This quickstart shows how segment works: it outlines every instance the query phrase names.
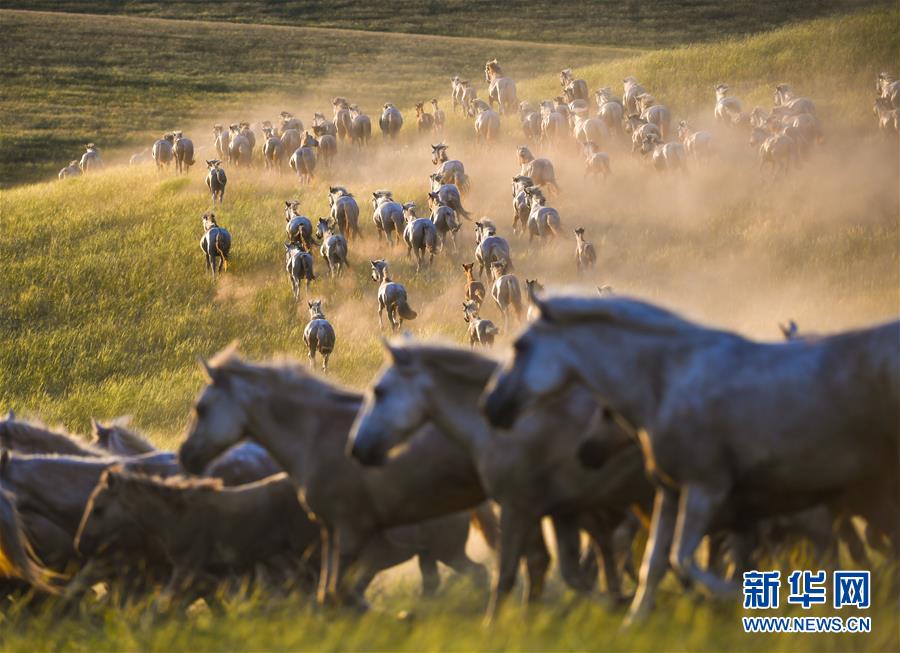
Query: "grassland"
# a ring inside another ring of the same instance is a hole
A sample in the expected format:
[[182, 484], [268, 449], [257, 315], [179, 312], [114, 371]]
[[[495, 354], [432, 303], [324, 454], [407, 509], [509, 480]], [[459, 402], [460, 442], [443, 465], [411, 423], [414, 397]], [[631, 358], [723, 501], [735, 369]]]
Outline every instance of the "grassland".
[[361, 33], [356, 31], [44, 13], [0, 11], [3, 35], [0, 48], [0, 187], [53, 177], [70, 159], [79, 157], [85, 142], [94, 141], [105, 151], [149, 145], [162, 132], [209, 117], [202, 131], [210, 133], [213, 118], [237, 114], [248, 119], [246, 109], [268, 107], [267, 119], [287, 108], [309, 122], [313, 108], [327, 110], [329, 97], [350, 93], [365, 111], [376, 115], [385, 100], [401, 106], [449, 92], [449, 78], [454, 74], [481, 80], [484, 62], [494, 57], [514, 63], [508, 70], [518, 78], [534, 77], [541, 70], [593, 63], [621, 55], [621, 49], [555, 46], [485, 40]]
[[387, 3], [363, 3], [356, 0], [297, 0], [257, 2], [242, 0], [197, 1], [121, 0], [0, 0], [0, 7], [40, 10], [182, 19], [186, 18], [245, 23], [348, 28], [384, 32], [498, 39], [564, 44], [632, 46], [642, 48], [670, 47], [683, 44], [717, 40], [729, 35], [746, 35], [766, 31], [799, 21], [890, 3], [884, 0], [734, 0], [727, 2], [716, 0], [593, 0], [589, 2], [535, 2], [531, 0], [508, 0], [501, 2], [486, 0], [397, 0]]
[[[523, 98], [540, 99], [558, 88], [552, 74], [567, 59], [594, 89], [635, 73], [676, 115], [715, 130], [723, 155], [714, 166], [694, 166], [689, 177], [657, 177], [615, 144], [610, 145], [614, 176], [608, 184], [584, 183], [580, 161], [567, 149], [551, 153], [564, 191], [555, 201], [567, 229], [582, 224], [601, 253], [597, 274], [581, 279], [574, 272], [571, 240], [542, 249], [524, 239], [510, 240], [520, 276], [590, 292], [599, 282], [665, 304], [696, 318], [760, 338], [778, 338], [775, 321], [795, 317], [803, 330], [828, 332], [897, 316], [900, 275], [897, 145], [874, 134], [870, 111], [874, 74], [900, 59], [896, 8], [804, 23], [761, 35], [637, 55], [587, 49], [543, 50], [539, 60], [525, 44], [507, 52]], [[0, 411], [7, 407], [83, 433], [91, 416], [134, 415], [134, 425], [163, 446], [176, 446], [202, 378], [193, 360], [238, 338], [247, 356], [302, 355], [303, 310], [293, 304], [282, 261], [283, 200], [297, 196], [308, 216], [326, 215], [326, 185], [343, 182], [360, 198], [365, 241], [351, 245], [352, 272], [342, 280], [319, 279], [312, 294], [324, 298], [338, 337], [332, 379], [363, 388], [381, 363], [373, 283], [368, 280], [368, 259], [387, 256], [421, 317], [409, 325], [415, 337], [465, 341], [459, 302], [463, 280], [457, 263], [471, 252], [471, 229], [463, 226], [459, 260], [440, 256], [434, 270], [417, 276], [400, 248], [391, 251], [374, 239], [366, 199], [374, 188], [391, 187], [399, 198], [424, 204], [429, 147], [406, 130], [397, 149], [380, 145], [300, 189], [293, 178], [230, 169], [226, 205], [216, 212], [235, 240], [231, 270], [216, 284], [205, 276], [199, 246], [201, 212], [210, 208], [200, 170], [180, 179], [142, 167], [110, 169], [94, 177], [20, 186], [0, 193]], [[479, 626], [484, 597], [462, 582], [433, 602], [422, 602], [411, 580], [381, 583], [370, 596], [378, 609], [372, 615], [322, 614], [298, 601], [235, 600], [223, 618], [201, 613], [182, 621], [147, 624], [140, 605], [120, 612], [93, 605], [82, 617], [57, 620], [51, 614], [11, 614], [0, 625], [0, 649], [7, 650], [574, 650], [898, 650], [897, 596], [877, 579], [872, 636], [744, 636], [739, 623], [742, 610], [685, 597], [670, 579], [656, 615], [645, 628], [619, 634], [622, 611], [575, 599], [554, 582], [546, 605], [533, 612], [512, 606], [495, 629], [484, 631]], [[160, 129], [185, 124], [201, 149], [211, 147], [205, 131], [216, 118], [267, 118], [286, 106], [306, 118], [336, 91], [377, 106], [388, 84], [404, 110], [414, 98], [444, 89], [450, 63], [434, 56], [385, 79], [385, 58], [409, 36], [353, 59], [292, 60], [291, 76], [272, 66], [284, 58], [249, 46], [263, 41], [237, 41], [247, 56], [239, 71], [212, 76], [202, 103], [176, 90], [199, 82], [181, 66], [198, 60], [193, 47], [244, 34], [313, 37], [318, 31], [119, 18], [1, 13], [38, 41], [30, 55], [58, 63], [55, 80], [65, 83], [64, 56], [40, 52], [40, 24], [69, 35], [93, 35], [91, 53], [105, 63], [93, 84], [81, 82], [88, 66], [75, 63], [70, 120], [80, 112], [90, 130], [106, 130], [134, 148]], [[770, 104], [771, 84], [788, 80], [817, 101], [828, 140], [798, 173], [776, 182], [760, 175], [745, 137], [712, 126], [712, 83], [726, 79], [747, 105]], [[515, 121], [504, 121], [502, 141], [491, 151], [473, 148], [470, 124], [453, 117], [447, 135], [452, 155], [463, 159], [474, 183], [465, 205], [476, 215], [490, 215], [509, 236], [509, 178], [517, 171], [512, 148], [519, 138]], [[50, 82], [26, 66], [23, 78], [4, 81], [3, 114], [21, 122], [29, 111], [48, 120], [61, 105]], [[476, 76], [492, 44], [473, 41], [458, 65]], [[161, 107], [148, 124], [127, 141], [128, 115], [147, 107]], [[160, 29], [173, 36], [172, 55], [148, 47]], [[787, 570], [809, 564], [803, 550], [772, 564]], [[877, 562], [875, 579], [896, 578], [897, 568]], [[348, 33], [343, 48], [356, 52], [358, 35]], [[413, 609], [413, 620], [397, 621], [395, 611]], [[88, 103], [92, 88], [102, 102]]]

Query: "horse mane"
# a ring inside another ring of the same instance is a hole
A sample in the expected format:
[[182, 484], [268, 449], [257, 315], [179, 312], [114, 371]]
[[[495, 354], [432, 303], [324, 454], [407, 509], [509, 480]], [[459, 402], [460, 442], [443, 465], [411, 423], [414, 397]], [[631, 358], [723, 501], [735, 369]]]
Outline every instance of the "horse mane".
[[419, 343], [398, 341], [390, 345], [397, 352], [408, 352], [429, 367], [437, 369], [440, 373], [445, 374], [471, 385], [474, 381], [482, 379], [486, 382], [489, 377], [496, 371], [498, 364], [496, 360], [481, 354], [455, 346], [430, 343]]
[[41, 425], [20, 420], [13, 418], [0, 421], [0, 446], [20, 453], [69, 455], [89, 457], [106, 457], [108, 452], [89, 444], [77, 436], [60, 431], [52, 431]]
[[540, 309], [542, 319], [554, 323], [564, 324], [597, 321], [628, 329], [659, 334], [678, 335], [688, 335], [716, 331], [691, 322], [668, 310], [637, 299], [619, 296], [610, 297], [556, 296], [538, 300], [537, 304]]
[[296, 360], [286, 356], [262, 363], [244, 361], [237, 353], [236, 344], [231, 345], [211, 358], [208, 364], [213, 370], [239, 376], [257, 382], [265, 383], [271, 388], [280, 389], [302, 386], [304, 400], [315, 403], [329, 403], [333, 404], [360, 403], [363, 396], [357, 392], [323, 380], [308, 371], [307, 367]]
[[109, 484], [109, 478], [115, 478], [115, 483], [123, 483], [129, 488], [138, 490], [141, 496], [150, 495], [158, 496], [166, 500], [182, 498], [186, 492], [217, 492], [223, 490], [225, 486], [222, 480], [217, 478], [195, 478], [178, 475], [166, 478], [155, 475], [126, 471], [120, 464], [105, 470], [101, 482]]

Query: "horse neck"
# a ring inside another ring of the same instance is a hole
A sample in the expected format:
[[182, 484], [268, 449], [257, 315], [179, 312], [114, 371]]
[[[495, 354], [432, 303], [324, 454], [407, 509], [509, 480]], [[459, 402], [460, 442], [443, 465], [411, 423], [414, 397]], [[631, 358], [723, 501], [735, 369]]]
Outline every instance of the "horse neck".
[[86, 504], [98, 482], [102, 472], [110, 463], [110, 459], [80, 460], [62, 456], [57, 458], [51, 457], [36, 457], [32, 459], [13, 460], [11, 467], [16, 494], [21, 494], [41, 507], [41, 512], [68, 529], [74, 534], [78, 527]]
[[[172, 505], [175, 490], [171, 488], [163, 488], [151, 483], [134, 484], [125, 480], [126, 486], [121, 499], [141, 529], [147, 536], [152, 537], [162, 542], [170, 542], [176, 539], [180, 529], [176, 528], [175, 522], [180, 518], [192, 522], [191, 510], [175, 510]], [[179, 499], [190, 502], [191, 498], [183, 497]]]
[[[468, 370], [466, 379], [442, 369], [439, 365], [429, 364], [426, 359], [425, 366], [429, 373], [436, 381], [436, 392], [428, 393], [429, 411], [432, 420], [445, 435], [465, 450], [473, 460], [480, 460], [486, 448], [492, 445], [492, 431], [482, 416], [478, 403], [494, 367], [487, 374], [477, 375], [482, 366], [474, 365]], [[474, 328], [475, 318], [473, 318], [469, 328]]]
[[[333, 397], [325, 396], [323, 401], [316, 397], [319, 392], [307, 392], [303, 382], [295, 383], [279, 383], [278, 388], [259, 407], [252, 425], [255, 440], [266, 449], [280, 466], [288, 472], [298, 485], [305, 487], [313, 470], [322, 467], [326, 460], [336, 460], [338, 465], [352, 464], [351, 460], [344, 453], [347, 438], [355, 416], [362, 403], [362, 396], [334, 388]], [[327, 390], [320, 394], [329, 394]]]
[[0, 441], [8, 441], [10, 449], [37, 454], [44, 453], [83, 456], [88, 457], [99, 457], [104, 454], [86, 444], [80, 443], [68, 436], [25, 424], [10, 422], [0, 424], [0, 429], [4, 430], [0, 437]]
[[[704, 335], [704, 329], [695, 329], [683, 334], [643, 332], [625, 328], [611, 327], [598, 329], [596, 323], [587, 322], [576, 326], [571, 332], [575, 343], [575, 350], [584, 378], [601, 400], [607, 402], [635, 428], [651, 428], [670, 382], [679, 376], [681, 367], [699, 350], [713, 343], [721, 343], [725, 334], [709, 331], [709, 335]], [[635, 382], [632, 371], [637, 360], [641, 369], [654, 371], [644, 376], [642, 382]], [[629, 351], [628, 356], [614, 356], [608, 352]]]

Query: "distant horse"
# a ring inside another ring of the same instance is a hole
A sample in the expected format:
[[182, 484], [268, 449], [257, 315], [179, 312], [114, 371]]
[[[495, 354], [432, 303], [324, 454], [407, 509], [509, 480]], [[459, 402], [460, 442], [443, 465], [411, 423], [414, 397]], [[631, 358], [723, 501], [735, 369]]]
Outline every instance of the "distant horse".
[[219, 272], [227, 271], [228, 261], [232, 239], [230, 233], [225, 229], [217, 224], [215, 213], [205, 213], [202, 217], [202, 222], [204, 234], [200, 242], [200, 246], [206, 257], [206, 265], [214, 280]]
[[316, 353], [322, 354], [323, 359], [323, 371], [327, 372], [329, 358], [335, 348], [335, 333], [332, 326], [323, 313], [321, 300], [308, 301], [310, 320], [305, 327], [303, 335], [304, 342], [307, 346], [310, 366], [314, 366]]

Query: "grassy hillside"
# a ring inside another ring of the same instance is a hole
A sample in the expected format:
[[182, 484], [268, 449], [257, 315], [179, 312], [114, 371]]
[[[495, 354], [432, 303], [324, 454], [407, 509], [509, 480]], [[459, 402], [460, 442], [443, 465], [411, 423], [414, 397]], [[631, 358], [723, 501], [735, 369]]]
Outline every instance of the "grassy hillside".
[[[210, 207], [200, 169], [181, 179], [143, 167], [114, 167], [92, 177], [22, 186], [0, 192], [0, 406], [84, 432], [90, 416], [134, 415], [134, 425], [163, 446], [176, 447], [202, 380], [194, 357], [211, 353], [237, 337], [246, 355], [263, 358], [282, 351], [301, 358], [305, 311], [294, 305], [283, 266], [283, 200], [297, 198], [310, 218], [326, 215], [326, 186], [342, 182], [360, 198], [364, 241], [350, 245], [351, 273], [342, 280], [328, 280], [319, 257], [312, 297], [322, 297], [337, 334], [332, 379], [363, 388], [381, 363], [374, 284], [368, 279], [368, 260], [386, 255], [420, 317], [407, 325], [415, 337], [464, 342], [461, 261], [472, 259], [471, 225], [463, 225], [458, 257], [439, 255], [435, 268], [416, 276], [401, 247], [390, 249], [375, 239], [368, 199], [373, 188], [391, 187], [399, 199], [425, 204], [426, 176], [431, 170], [428, 142], [405, 130], [397, 148], [379, 144], [301, 188], [293, 177], [230, 169], [225, 205], [216, 212], [234, 237], [232, 266], [215, 284], [205, 275], [199, 246], [201, 213]], [[521, 139], [515, 121], [503, 121], [503, 139], [490, 151], [473, 147], [470, 123], [454, 117], [447, 131], [452, 155], [463, 160], [474, 184], [464, 203], [475, 216], [490, 215], [510, 241], [520, 279], [537, 277], [551, 289], [574, 287], [589, 293], [599, 284], [656, 301], [698, 319], [762, 339], [778, 339], [776, 322], [795, 317], [804, 331], [828, 332], [897, 317], [900, 280], [900, 215], [896, 143], [874, 133], [870, 110], [874, 72], [897, 60], [897, 9], [803, 24], [755, 37], [599, 62], [579, 68], [593, 88], [636, 73], [675, 113], [705, 127], [711, 122], [711, 84], [724, 78], [746, 102], [770, 104], [771, 82], [789, 80], [817, 101], [828, 139], [797, 172], [778, 181], [762, 175], [744, 134], [712, 127], [722, 155], [711, 166], [693, 165], [686, 176], [658, 176], [614, 142], [609, 144], [614, 176], [607, 184], [584, 180], [581, 161], [569, 147], [551, 152], [563, 192], [551, 202], [561, 212], [565, 238], [544, 248], [510, 234], [509, 178], [517, 172], [513, 146]], [[575, 601], [554, 582], [548, 604], [534, 613], [513, 606], [491, 632], [480, 629], [481, 597], [463, 583], [435, 602], [420, 601], [411, 583], [382, 584], [371, 596], [380, 611], [365, 617], [321, 614], [296, 602], [235, 601], [224, 618], [198, 614], [186, 622], [142, 623], [142, 605], [120, 612], [91, 609], [87, 616], [58, 622], [48, 615], [12, 615], [0, 627], [0, 649], [14, 651], [73, 649], [154, 650], [588, 650], [898, 650], [896, 595], [877, 581], [871, 636], [748, 637], [741, 633], [739, 609], [684, 597], [670, 578], [655, 618], [645, 627], [624, 635], [617, 630], [623, 611]], [[202, 26], [211, 45], [222, 34], [309, 34], [285, 29], [108, 18], [51, 17], [54, 26], [91, 25], [98, 53], [105, 37], [99, 27], [131, 25], [110, 52], [95, 84], [108, 106], [124, 92], [135, 107], [154, 106], [166, 89], [201, 83], [186, 72], [173, 86], [149, 64], [116, 67], [115, 59], [150, 26], [175, 31]], [[384, 73], [387, 51], [366, 42], [370, 56], [325, 63], [329, 88], [277, 87], [305, 119], [332, 91], [353, 82], [354, 97], [378, 98], [387, 86], [405, 107], [433, 75], [436, 89], [443, 87], [450, 64], [435, 54], [402, 73]], [[255, 79], [251, 64], [237, 76], [220, 75], [204, 97], [216, 97], [215, 106], [175, 102], [153, 118], [168, 127], [196, 119], [197, 145], [210, 148], [205, 130], [214, 117], [268, 117], [282, 107], [234, 81]], [[554, 90], [553, 72], [561, 60], [576, 55], [550, 49], [538, 61], [524, 52], [507, 64], [520, 80], [520, 95], [537, 100]], [[33, 70], [15, 86], [24, 106], [48, 118], [60, 105]], [[577, 277], [569, 230], [583, 224], [601, 259], [595, 274]], [[95, 123], [123, 131], [128, 112], [93, 112]], [[463, 62], [478, 73], [485, 45], [474, 41]], [[801, 569], [809, 560], [800, 549], [774, 566]], [[897, 571], [876, 558], [873, 579], [893, 578]], [[197, 61], [189, 41], [173, 54], [175, 61]], [[162, 54], [136, 50], [129, 61], [164, 61]], [[414, 608], [416, 619], [398, 623], [392, 613]], [[487, 304], [483, 314], [502, 324], [495, 306]], [[4, 13], [3, 18], [30, 20], [32, 15]], [[86, 99], [76, 96], [70, 119]], [[149, 91], [137, 85], [144, 78], [154, 80]], [[358, 46], [348, 34], [347, 51]]]
[[114, 148], [148, 146], [163, 131], [181, 128], [204, 116], [203, 133], [209, 133], [214, 117], [273, 119], [281, 109], [292, 110], [308, 122], [314, 109], [330, 112], [329, 98], [345, 94], [374, 116], [386, 100], [405, 107], [438, 94], [449, 94], [449, 77], [456, 74], [482, 81], [484, 62], [494, 57], [508, 63], [509, 73], [520, 79], [568, 66], [590, 64], [622, 53], [614, 48], [559, 47], [470, 39], [368, 34], [351, 31], [115, 17], [0, 11], [0, 116], [0, 187], [52, 177], [71, 159], [80, 156], [85, 142], [94, 141], [106, 152]]
[[537, 2], [533, 0], [508, 0], [501, 2], [486, 0], [397, 0], [382, 4], [347, 0], [299, 0], [252, 2], [240, 0], [199, 1], [115, 0], [0, 0], [0, 7], [182, 19], [186, 18], [234, 22], [349, 28], [386, 32], [491, 38], [587, 45], [629, 45], [637, 47], [666, 47], [686, 43], [716, 40], [728, 35], [740, 35], [760, 32], [802, 20], [877, 5], [890, 5], [886, 0], [733, 0], [725, 3], [720, 0], [593, 0], [589, 2]]

